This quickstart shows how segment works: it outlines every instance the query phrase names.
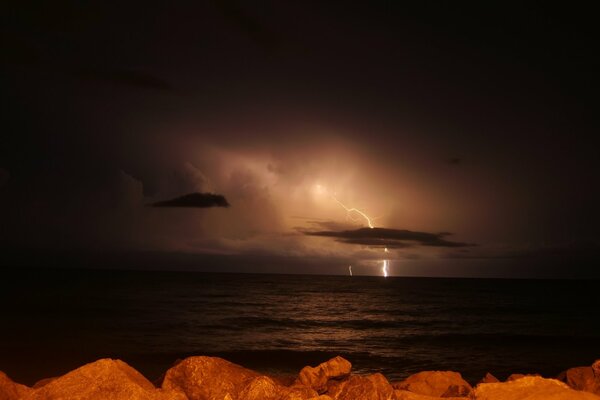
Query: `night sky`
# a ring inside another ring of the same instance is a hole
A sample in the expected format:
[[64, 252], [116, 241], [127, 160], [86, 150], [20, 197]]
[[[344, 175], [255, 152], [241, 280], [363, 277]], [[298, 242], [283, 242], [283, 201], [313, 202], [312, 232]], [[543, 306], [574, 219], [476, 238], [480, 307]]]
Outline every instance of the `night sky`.
[[[551, 6], [547, 3], [480, 2], [475, 4], [378, 1], [360, 2], [217, 1], [128, 5], [99, 2], [7, 2], [2, 4], [2, 132], [0, 150], [0, 261], [2, 267], [53, 266], [207, 270], [214, 271], [347, 274], [350, 263], [357, 274], [379, 275], [383, 258], [389, 259], [391, 275], [599, 278], [600, 160], [597, 133], [598, 58], [596, 13], [573, 5]], [[359, 209], [372, 220], [373, 230], [359, 213], [342, 207]]]

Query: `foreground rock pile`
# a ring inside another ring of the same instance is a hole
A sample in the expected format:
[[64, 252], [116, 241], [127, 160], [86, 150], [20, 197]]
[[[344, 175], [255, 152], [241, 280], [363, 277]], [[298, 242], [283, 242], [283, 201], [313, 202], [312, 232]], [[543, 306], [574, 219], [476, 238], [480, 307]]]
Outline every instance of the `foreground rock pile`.
[[0, 400], [206, 400], [463, 400], [600, 400], [600, 359], [590, 367], [578, 367], [567, 370], [556, 379], [547, 379], [534, 375], [513, 375], [505, 382], [500, 382], [489, 373], [474, 387], [464, 380], [459, 373], [450, 371], [426, 371], [415, 374], [400, 382], [391, 383], [380, 373], [365, 376], [352, 374], [350, 362], [340, 357], [336, 357], [315, 367], [304, 367], [294, 382], [285, 382], [253, 371], [219, 358], [199, 356], [188, 358], [178, 363], [167, 371], [159, 388], [154, 385], [133, 368], [120, 360], [104, 359], [85, 365], [60, 377], [45, 379], [37, 383], [31, 388], [14, 382], [0, 371]]

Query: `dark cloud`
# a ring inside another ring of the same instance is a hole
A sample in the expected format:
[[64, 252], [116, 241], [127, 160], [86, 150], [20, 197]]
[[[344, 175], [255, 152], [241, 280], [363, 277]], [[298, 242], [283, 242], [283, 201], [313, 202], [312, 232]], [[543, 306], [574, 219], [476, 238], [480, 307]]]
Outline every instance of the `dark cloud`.
[[280, 33], [273, 32], [269, 27], [242, 8], [240, 4], [236, 1], [217, 1], [215, 4], [224, 17], [243, 34], [267, 51], [271, 51], [278, 50], [281, 45]]
[[446, 163], [448, 164], [457, 166], [462, 164], [462, 159], [459, 157], [451, 157], [447, 159], [446, 158]]
[[0, 187], [4, 186], [5, 183], [7, 183], [10, 177], [10, 175], [9, 171], [5, 169], [0, 167]]
[[171, 84], [161, 78], [139, 70], [127, 69], [110, 69], [104, 70], [96, 69], [84, 68], [76, 71], [75, 75], [83, 79], [109, 83], [126, 86], [133, 88], [154, 90], [159, 91], [173, 91]]
[[172, 199], [151, 204], [154, 207], [171, 207], [198, 208], [221, 207], [228, 207], [230, 206], [226, 198], [222, 195], [210, 193], [200, 193], [198, 192], [185, 195]]
[[354, 230], [332, 231], [305, 231], [304, 234], [314, 236], [332, 237], [341, 242], [345, 243], [381, 247], [398, 248], [409, 247], [415, 244], [423, 246], [440, 247], [464, 247], [473, 246], [473, 244], [458, 242], [454, 242], [443, 239], [450, 234], [445, 232], [435, 234], [424, 232], [384, 228], [361, 228]]

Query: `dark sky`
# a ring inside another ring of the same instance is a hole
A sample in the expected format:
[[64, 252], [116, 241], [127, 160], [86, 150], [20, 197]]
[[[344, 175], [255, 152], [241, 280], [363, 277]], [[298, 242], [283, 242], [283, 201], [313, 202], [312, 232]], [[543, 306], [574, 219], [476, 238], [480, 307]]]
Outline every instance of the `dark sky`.
[[469, 276], [599, 277], [600, 156], [594, 140], [599, 127], [596, 110], [598, 87], [597, 22], [591, 9], [535, 3], [486, 2], [476, 5], [392, 2], [253, 2], [216, 0], [207, 2], [118, 5], [96, 2], [7, 2], [2, 6], [2, 138], [0, 149], [0, 265], [6, 266], [59, 264], [290, 273], [346, 273], [350, 263], [358, 273], [377, 274], [385, 257], [394, 275]]

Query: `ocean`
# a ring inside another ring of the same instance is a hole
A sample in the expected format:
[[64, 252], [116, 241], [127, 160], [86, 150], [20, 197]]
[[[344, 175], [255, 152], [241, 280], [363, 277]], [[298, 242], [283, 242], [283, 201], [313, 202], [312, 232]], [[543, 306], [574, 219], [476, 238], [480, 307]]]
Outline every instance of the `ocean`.
[[455, 370], [474, 384], [488, 371], [502, 379], [513, 373], [537, 373], [551, 377], [570, 367], [590, 364], [600, 357], [600, 281], [476, 279], [244, 274], [66, 269], [4, 270], [0, 288], [2, 311], [0, 338], [0, 369], [19, 382], [31, 384], [40, 379], [62, 374], [85, 363], [104, 357], [120, 358], [155, 381], [175, 360], [195, 355], [214, 355], [266, 373], [295, 374], [305, 365], [315, 365], [338, 354], [351, 361], [355, 372], [364, 373], [381, 372], [394, 382], [420, 370]]

